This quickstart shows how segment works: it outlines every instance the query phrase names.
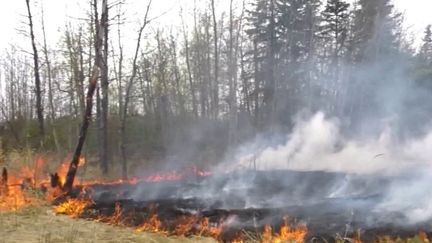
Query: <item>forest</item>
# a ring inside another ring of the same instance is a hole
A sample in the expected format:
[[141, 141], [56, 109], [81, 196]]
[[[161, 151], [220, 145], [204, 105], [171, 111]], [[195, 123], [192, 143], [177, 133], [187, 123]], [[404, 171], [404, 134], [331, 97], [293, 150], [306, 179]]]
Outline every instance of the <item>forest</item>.
[[151, 0], [140, 11], [140, 23], [134, 23], [136, 31], [131, 35], [124, 35], [124, 25], [130, 18], [123, 11], [128, 1], [88, 0], [87, 18], [66, 22], [56, 43], [48, 43], [46, 35], [53, 31], [45, 28], [43, 7], [38, 2], [26, 0], [26, 15], [21, 18], [26, 25], [23, 34], [32, 48], [28, 50], [11, 44], [0, 57], [0, 133], [2, 153], [26, 150], [65, 154], [74, 152], [84, 121], [89, 121], [88, 134], [82, 151], [89, 162], [99, 166], [104, 174], [115, 168], [122, 168], [122, 176], [128, 177], [128, 168], [147, 165], [161, 166], [165, 163], [180, 166], [192, 163], [204, 167], [216, 164], [240, 145], [259, 136], [276, 138], [291, 132], [297, 119], [318, 112], [337, 118], [343, 132], [354, 137], [377, 132], [379, 122], [391, 118], [399, 138], [408, 139], [422, 133], [429, 124], [432, 113], [432, 29], [430, 25], [426, 27], [422, 36], [416, 40], [405, 27], [403, 13], [398, 11], [390, 0], [358, 0], [354, 1], [332, 0], [226, 0], [230, 4], [222, 5], [218, 0], [196, 1], [189, 10], [173, 10], [181, 19], [180, 28], [171, 28], [153, 24], [159, 17], [154, 15]]

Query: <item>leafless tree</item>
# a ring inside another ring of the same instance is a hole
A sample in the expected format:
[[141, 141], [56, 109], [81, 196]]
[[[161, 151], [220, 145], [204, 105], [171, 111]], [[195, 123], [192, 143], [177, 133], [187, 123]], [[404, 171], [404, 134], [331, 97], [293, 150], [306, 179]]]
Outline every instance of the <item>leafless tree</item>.
[[35, 40], [35, 36], [34, 34], [32, 16], [30, 6], [30, 0], [26, 0], [27, 9], [28, 17], [29, 22], [28, 22], [33, 53], [34, 69], [35, 86], [36, 104], [36, 111], [39, 124], [39, 133], [41, 145], [43, 144], [44, 134], [45, 134], [44, 125], [44, 118], [43, 111], [42, 96], [41, 83], [39, 71], [39, 64], [38, 53]]

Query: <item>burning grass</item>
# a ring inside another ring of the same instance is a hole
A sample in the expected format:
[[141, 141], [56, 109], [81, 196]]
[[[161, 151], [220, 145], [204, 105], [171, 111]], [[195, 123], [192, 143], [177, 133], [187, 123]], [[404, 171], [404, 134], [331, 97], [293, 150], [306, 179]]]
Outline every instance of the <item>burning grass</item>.
[[[152, 204], [148, 210], [147, 215], [139, 225], [135, 225], [128, 223], [129, 215], [123, 215], [120, 203], [116, 203], [115, 208], [112, 214], [107, 216], [102, 216], [97, 215], [95, 220], [101, 222], [105, 222], [111, 225], [121, 226], [133, 228], [135, 232], [149, 232], [167, 236], [187, 236], [210, 237], [223, 242], [250, 242], [273, 243], [301, 243], [305, 242], [305, 237], [307, 233], [307, 227], [302, 225], [293, 226], [288, 223], [288, 217], [284, 217], [283, 222], [277, 231], [273, 232], [271, 225], [265, 225], [263, 229], [262, 233], [258, 233], [256, 237], [250, 237], [247, 231], [239, 231], [233, 237], [227, 238], [223, 236], [225, 224], [223, 220], [216, 222], [212, 222], [208, 217], [204, 217], [197, 214], [187, 216], [183, 215], [168, 221], [161, 221], [157, 214], [157, 207]], [[69, 199], [54, 208], [54, 212], [61, 214], [65, 214], [73, 218], [80, 217], [85, 217], [85, 209], [94, 203], [89, 200], [83, 199]]]
[[[269, 224], [257, 227], [253, 230], [235, 229], [230, 228], [229, 215], [222, 214], [215, 216], [202, 214], [197, 206], [195, 213], [172, 214], [171, 216], [161, 215], [156, 204], [144, 207], [129, 208], [120, 201], [115, 202], [115, 206], [111, 206], [111, 210], [102, 209], [85, 191], [94, 187], [101, 186], [112, 188], [116, 186], [143, 184], [145, 186], [154, 183], [182, 180], [191, 177], [209, 177], [211, 173], [192, 167], [177, 171], [160, 172], [140, 178], [134, 178], [127, 180], [100, 181], [92, 180], [80, 180], [78, 189], [79, 193], [72, 197], [66, 197], [63, 193], [62, 188], [67, 168], [67, 162], [62, 163], [55, 170], [56, 172], [49, 177], [45, 160], [39, 156], [17, 169], [3, 170], [0, 179], [0, 233], [7, 236], [4, 242], [171, 242], [211, 242], [215, 240], [224, 242], [299, 243], [306, 242], [308, 238], [308, 229], [304, 224], [291, 224], [286, 216], [279, 225]], [[401, 242], [429, 242], [427, 233], [421, 232], [413, 238], [405, 240], [395, 237], [377, 237], [375, 241], [380, 243]], [[338, 243], [350, 242], [355, 243], [362, 243], [360, 233], [346, 237], [334, 236], [334, 241]], [[58, 203], [49, 210], [47, 205], [54, 201]], [[313, 237], [312, 242], [328, 242]], [[86, 165], [83, 157], [80, 161], [81, 166]], [[151, 236], [147, 233], [157, 233]], [[54, 214], [63, 216], [54, 217]], [[107, 224], [96, 224], [102, 222]], [[89, 219], [88, 221], [79, 218]]]
[[109, 225], [81, 219], [75, 219], [62, 215], [54, 215], [49, 206], [38, 206], [36, 207], [26, 207], [14, 212], [10, 211], [0, 213], [0, 228], [1, 242], [14, 243], [20, 243], [24, 242], [29, 243], [60, 243], [64, 242], [71, 243], [101, 243], [136, 242], [149, 243], [147, 242], [160, 243], [170, 242], [191, 243], [193, 242], [206, 243], [216, 242], [209, 238], [166, 237], [162, 235], [143, 232], [137, 233], [126, 228], [116, 227]]

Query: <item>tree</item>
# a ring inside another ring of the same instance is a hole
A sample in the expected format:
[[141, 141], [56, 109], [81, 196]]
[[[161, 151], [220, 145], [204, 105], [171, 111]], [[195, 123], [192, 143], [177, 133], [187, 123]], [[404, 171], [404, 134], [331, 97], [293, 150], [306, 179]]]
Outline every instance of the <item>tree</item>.
[[[248, 19], [250, 27], [246, 30], [246, 32], [252, 40], [253, 44], [254, 79], [254, 96], [255, 122], [256, 126], [263, 126], [261, 117], [266, 117], [270, 123], [272, 122], [274, 101], [275, 83], [275, 66], [277, 65], [274, 54], [278, 52], [276, 29], [276, 17], [275, 0], [259, 0], [253, 5], [254, 7], [253, 11], [248, 11], [249, 13]], [[263, 108], [259, 108], [262, 98]], [[261, 110], [266, 113], [261, 115]]]
[[50, 111], [50, 115], [52, 126], [52, 134], [56, 148], [57, 151], [60, 151], [60, 144], [59, 144], [57, 132], [55, 127], [54, 124], [56, 118], [55, 113], [53, 87], [52, 72], [51, 61], [50, 61], [48, 48], [46, 39], [46, 35], [44, 17], [44, 10], [43, 5], [41, 9], [42, 19], [41, 19], [43, 38], [43, 53], [45, 58], [46, 68], [48, 82], [48, 100]]
[[321, 72], [325, 73], [325, 83], [326, 81], [325, 89], [327, 90], [325, 98], [328, 104], [326, 110], [331, 113], [334, 113], [336, 109], [337, 100], [339, 100], [341, 95], [341, 65], [340, 61], [346, 52], [346, 43], [349, 26], [349, 4], [340, 0], [329, 0], [321, 15], [323, 21], [320, 27], [320, 36], [323, 40], [324, 50], [322, 56], [322, 58], [330, 60], [323, 60], [328, 66]]
[[420, 86], [425, 88], [428, 90], [432, 90], [432, 28], [429, 24], [425, 29], [423, 38], [422, 39], [422, 43], [418, 54], [416, 59], [417, 61], [415, 67], [415, 74], [414, 78]]
[[229, 145], [235, 144], [236, 139], [238, 104], [237, 106], [238, 72], [238, 58], [240, 46], [240, 38], [242, 27], [242, 23], [244, 11], [245, 2], [243, 1], [242, 11], [236, 22], [235, 19], [233, 5], [233, 0], [230, 0], [229, 17], [228, 59], [227, 63], [228, 67], [229, 92], [228, 94], [229, 118], [229, 132], [228, 141]]
[[42, 96], [41, 83], [39, 71], [39, 64], [38, 53], [36, 45], [34, 32], [31, 12], [30, 5], [30, 0], [26, 0], [27, 9], [28, 15], [30, 35], [33, 52], [33, 57], [34, 67], [33, 65], [35, 84], [36, 106], [36, 111], [39, 124], [39, 134], [41, 145], [43, 144], [44, 134], [45, 134], [44, 127], [44, 118], [43, 111]]
[[394, 77], [399, 70], [392, 68], [403, 63], [406, 56], [403, 49], [401, 49], [402, 33], [401, 27], [402, 15], [395, 10], [391, 0], [378, 0], [374, 1], [360, 0], [355, 4], [355, 10], [353, 14], [352, 25], [347, 45], [348, 53], [350, 62], [353, 67], [347, 79], [348, 84], [344, 104], [344, 114], [352, 119], [353, 123], [365, 117], [377, 117], [386, 115], [385, 111], [379, 109], [382, 107], [377, 99], [379, 90], [384, 87], [389, 87], [396, 81]]
[[397, 29], [401, 28], [401, 19], [402, 15], [394, 10], [394, 6], [391, 4], [391, 0], [378, 0], [374, 1], [362, 0], [358, 0], [356, 10], [353, 17], [352, 37], [350, 41], [351, 49], [354, 56], [354, 62], [380, 61], [379, 58], [386, 58], [386, 59], [392, 55], [397, 55], [400, 40], [397, 35], [400, 31]]
[[422, 44], [418, 55], [423, 61], [429, 64], [432, 62], [432, 29], [431, 31], [432, 26], [430, 25], [429, 25], [425, 28], [424, 35], [424, 36], [422, 40]]
[[122, 113], [120, 119], [121, 119], [120, 132], [120, 140], [121, 138], [120, 146], [120, 150], [122, 161], [122, 175], [125, 180], [128, 176], [127, 166], [126, 143], [127, 145], [126, 129], [126, 125], [128, 113], [128, 107], [131, 97], [131, 93], [137, 72], [137, 61], [139, 53], [141, 42], [142, 35], [145, 28], [148, 23], [148, 15], [151, 4], [151, 0], [150, 0], [147, 6], [145, 15], [141, 26], [138, 32], [138, 36], [134, 55], [132, 63], [132, 72], [130, 77], [126, 85], [126, 90], [124, 98], [124, 103]]
[[67, 192], [70, 192], [72, 189], [81, 156], [82, 149], [87, 135], [87, 130], [90, 123], [93, 103], [93, 95], [97, 85], [98, 69], [95, 67], [92, 78], [89, 82], [86, 98], [86, 108], [84, 113], [80, 131], [77, 144], [67, 173], [65, 182], [62, 189]]
[[212, 107], [214, 119], [217, 119], [219, 115], [219, 83], [218, 79], [219, 71], [219, 62], [218, 45], [218, 41], [217, 22], [216, 17], [214, 0], [211, 0], [211, 7], [213, 22], [213, 26], [214, 56], [214, 79], [213, 88]]
[[335, 70], [332, 71], [335, 72], [334, 78], [338, 76], [339, 61], [343, 52], [345, 47], [348, 29], [349, 19], [349, 4], [343, 1], [339, 0], [329, 0], [322, 14], [323, 23], [321, 26], [321, 35], [328, 43], [332, 51], [331, 58], [331, 65], [335, 67]]
[[108, 173], [108, 112], [109, 105], [108, 94], [108, 84], [109, 86], [108, 77], [108, 29], [109, 25], [108, 20], [108, 5], [107, 0], [102, 0], [102, 10], [101, 15], [99, 20], [97, 8], [98, 8], [97, 1], [98, 0], [94, 0], [95, 16], [95, 24], [99, 30], [95, 32], [101, 36], [97, 39], [102, 42], [102, 47], [100, 57], [96, 58], [98, 67], [99, 67], [101, 74], [100, 81], [101, 93], [100, 106], [97, 111], [100, 111], [100, 116], [99, 133], [100, 141], [98, 138], [99, 144], [99, 162], [101, 169], [104, 174]]
[[190, 51], [188, 35], [186, 28], [184, 23], [183, 16], [181, 16], [182, 20], [183, 39], [184, 41], [184, 53], [186, 64], [187, 76], [189, 83], [189, 90], [191, 94], [192, 102], [192, 112], [195, 118], [198, 118], [198, 110], [197, 105], [196, 90], [194, 82], [192, 75], [192, 70], [190, 56]]

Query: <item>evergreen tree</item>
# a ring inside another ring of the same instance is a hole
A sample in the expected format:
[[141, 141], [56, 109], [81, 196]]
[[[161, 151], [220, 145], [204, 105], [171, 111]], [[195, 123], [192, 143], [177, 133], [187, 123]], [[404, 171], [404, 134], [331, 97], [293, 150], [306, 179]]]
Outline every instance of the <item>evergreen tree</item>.
[[356, 3], [359, 8], [355, 11], [354, 16], [353, 34], [351, 42], [354, 46], [353, 51], [354, 49], [355, 62], [379, 61], [378, 58], [386, 58], [399, 53], [400, 39], [398, 35], [400, 32], [402, 15], [394, 10], [394, 7], [390, 0], [377, 0], [373, 1], [365, 0], [360, 0]]
[[420, 86], [425, 87], [429, 90], [432, 90], [432, 34], [431, 25], [428, 25], [425, 29], [421, 47], [417, 56], [417, 61], [415, 69], [415, 78], [417, 82]]
[[339, 0], [329, 0], [322, 14], [322, 22], [320, 35], [328, 42], [332, 51], [331, 56], [332, 64], [338, 65], [339, 60], [341, 53], [343, 53], [345, 47], [348, 29], [349, 19], [349, 4], [343, 1]]
[[[264, 116], [271, 119], [274, 114], [274, 96], [276, 84], [275, 79], [275, 68], [278, 64], [276, 59], [276, 55], [279, 51], [278, 35], [276, 27], [276, 19], [277, 11], [275, 3], [275, 0], [259, 0], [251, 5], [255, 8], [248, 12], [249, 27], [246, 31], [254, 44], [253, 54], [255, 85], [254, 89], [255, 116], [256, 123], [261, 123], [260, 116]], [[260, 114], [258, 105], [261, 101], [266, 114]]]
[[392, 68], [396, 65], [400, 65], [404, 62], [406, 57], [404, 52], [401, 48], [402, 36], [401, 23], [402, 15], [395, 10], [390, 0], [377, 0], [373, 1], [365, 0], [360, 0], [355, 3], [357, 6], [354, 12], [353, 21], [348, 48], [350, 52], [353, 67], [351, 68], [349, 77], [347, 79], [346, 103], [344, 109], [347, 116], [351, 117], [353, 122], [360, 120], [360, 118], [385, 116], [388, 111], [380, 109], [384, 107], [379, 105], [380, 100], [380, 96], [385, 95], [379, 92], [387, 87], [395, 86], [394, 82], [400, 82], [393, 77], [400, 75], [395, 73], [403, 71]]
[[279, 36], [280, 50], [278, 57], [280, 59], [277, 73], [278, 75], [278, 97], [277, 108], [279, 116], [278, 120], [288, 124], [292, 121], [286, 119], [286, 114], [294, 114], [306, 107], [312, 108], [312, 99], [313, 95], [312, 88], [317, 76], [316, 70], [314, 67], [316, 59], [317, 33], [319, 22], [319, 9], [322, 3], [317, 0], [292, 0], [286, 1], [278, 0], [277, 5], [278, 14], [277, 27]]
[[423, 61], [429, 64], [432, 62], [432, 29], [431, 31], [432, 26], [430, 25], [428, 25], [425, 30], [423, 39], [422, 40], [423, 44], [422, 42], [421, 48], [419, 54], [419, 58]]
[[323, 60], [326, 64], [321, 71], [325, 74], [325, 84], [321, 84], [325, 91], [322, 98], [326, 100], [326, 112], [332, 112], [337, 109], [334, 105], [338, 104], [337, 100], [340, 99], [341, 91], [341, 86], [343, 86], [340, 81], [344, 77], [341, 77], [342, 69], [340, 61], [346, 52], [346, 45], [349, 26], [349, 4], [340, 0], [329, 0], [326, 5], [321, 15], [322, 22], [320, 26], [320, 30], [319, 34], [322, 40], [322, 48], [321, 55]]

